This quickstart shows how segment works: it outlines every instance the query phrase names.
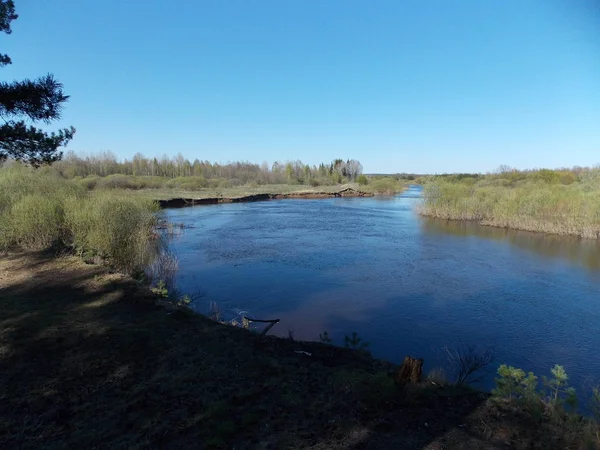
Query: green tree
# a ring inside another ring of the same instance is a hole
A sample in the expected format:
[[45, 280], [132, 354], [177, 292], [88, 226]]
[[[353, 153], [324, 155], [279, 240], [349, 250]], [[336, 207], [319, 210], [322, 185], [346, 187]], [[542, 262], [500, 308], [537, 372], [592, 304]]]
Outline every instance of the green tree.
[[[69, 97], [63, 93], [62, 84], [54, 79], [53, 75], [49, 74], [34, 80], [26, 79], [22, 81], [0, 82], [0, 117], [6, 122], [0, 126], [0, 162], [10, 157], [35, 166], [56, 161], [62, 158], [62, 153], [58, 149], [67, 144], [73, 137], [75, 129], [71, 127], [48, 133], [32, 125], [28, 125], [22, 118], [26, 118], [33, 122], [49, 123], [60, 118], [62, 107]], [[17, 18], [13, 0], [0, 0], [0, 32], [11, 34], [11, 22]], [[0, 54], [0, 67], [13, 63], [7, 54]]]

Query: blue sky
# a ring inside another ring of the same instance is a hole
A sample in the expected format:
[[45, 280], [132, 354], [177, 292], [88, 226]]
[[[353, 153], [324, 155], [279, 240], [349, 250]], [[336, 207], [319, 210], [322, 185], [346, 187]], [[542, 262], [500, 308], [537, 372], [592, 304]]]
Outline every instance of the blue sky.
[[600, 6], [596, 0], [414, 0], [370, 1], [284, 0], [144, 1], [16, 0], [19, 19], [13, 23], [13, 35], [1, 35], [2, 50], [12, 57], [13, 65], [2, 70], [2, 79], [8, 80], [54, 73], [71, 97], [60, 124], [76, 126], [77, 135], [68, 148], [86, 152], [110, 150], [120, 157], [129, 157], [139, 151], [149, 156], [182, 153], [185, 157], [222, 162], [241, 160], [256, 162], [299, 159], [312, 164], [338, 157], [359, 159], [367, 172], [444, 172], [493, 170], [502, 163], [523, 168], [600, 164]]

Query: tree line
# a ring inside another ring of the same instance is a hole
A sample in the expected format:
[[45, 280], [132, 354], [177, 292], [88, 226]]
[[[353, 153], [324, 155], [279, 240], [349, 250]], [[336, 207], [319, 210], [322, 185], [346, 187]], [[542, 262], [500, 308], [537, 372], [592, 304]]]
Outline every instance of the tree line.
[[62, 160], [54, 163], [51, 169], [66, 178], [86, 177], [95, 176], [104, 177], [118, 174], [135, 176], [172, 178], [187, 177], [201, 177], [207, 180], [212, 179], [230, 180], [234, 184], [245, 184], [253, 182], [260, 184], [333, 184], [358, 181], [363, 172], [363, 166], [359, 161], [352, 159], [336, 159], [331, 162], [312, 165], [306, 164], [299, 160], [283, 162], [277, 161], [270, 165], [266, 162], [259, 164], [248, 162], [234, 162], [223, 164], [198, 159], [190, 160], [180, 153], [175, 156], [147, 157], [141, 153], [136, 153], [133, 158], [119, 160], [111, 151], [88, 155], [79, 155], [70, 151]]

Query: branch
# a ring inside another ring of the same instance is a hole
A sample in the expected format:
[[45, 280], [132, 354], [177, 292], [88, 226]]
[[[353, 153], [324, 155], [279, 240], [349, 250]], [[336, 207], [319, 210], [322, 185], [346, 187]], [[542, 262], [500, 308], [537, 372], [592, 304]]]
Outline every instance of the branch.
[[[69, 96], [64, 95], [61, 83], [54, 79], [53, 75], [49, 74], [43, 77], [33, 80], [15, 81], [10, 83], [6, 82], [0, 82], [0, 116], [13, 116], [26, 115], [32, 120], [42, 120], [46, 122], [60, 118], [60, 114], [62, 110], [62, 104], [68, 100]], [[0, 62], [10, 60], [7, 55], [0, 55]]]
[[9, 157], [22, 161], [35, 167], [60, 160], [62, 153], [58, 152], [58, 148], [65, 145], [73, 138], [75, 131], [73, 127], [60, 130], [56, 132], [47, 133], [32, 126], [27, 126], [24, 121], [14, 122], [12, 121], [0, 126], [0, 161], [4, 160]]

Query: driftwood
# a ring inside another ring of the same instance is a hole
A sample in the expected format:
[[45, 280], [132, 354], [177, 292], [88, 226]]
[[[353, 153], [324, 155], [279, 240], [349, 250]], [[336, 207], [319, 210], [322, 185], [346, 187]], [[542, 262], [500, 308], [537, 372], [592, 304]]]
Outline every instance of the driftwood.
[[268, 323], [270, 324], [266, 326], [261, 333], [261, 335], [266, 335], [269, 330], [276, 324], [280, 322], [280, 319], [264, 320], [254, 319], [246, 317], [243, 317], [243, 322], [244, 328], [248, 328], [249, 322]]
[[396, 380], [399, 384], [404, 385], [411, 383], [420, 383], [422, 380], [422, 373], [423, 359], [421, 358], [417, 359], [410, 356], [406, 356], [396, 375]]

